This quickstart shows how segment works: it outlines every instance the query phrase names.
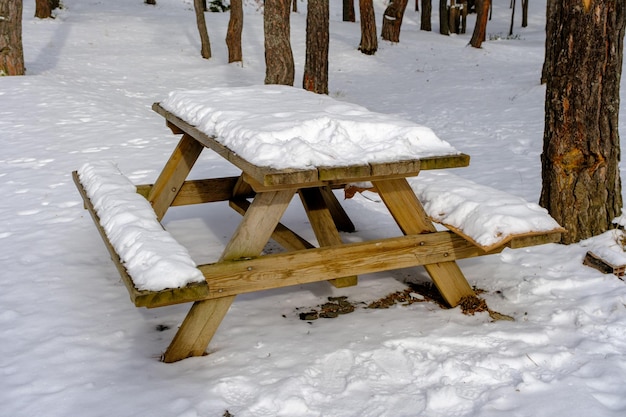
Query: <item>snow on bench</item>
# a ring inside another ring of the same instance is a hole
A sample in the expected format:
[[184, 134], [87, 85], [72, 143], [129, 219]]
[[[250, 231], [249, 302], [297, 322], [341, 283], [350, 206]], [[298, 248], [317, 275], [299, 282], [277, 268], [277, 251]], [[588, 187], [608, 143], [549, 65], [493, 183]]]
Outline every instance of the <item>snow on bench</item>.
[[138, 290], [157, 291], [172, 288], [181, 288], [191, 283], [204, 282], [204, 277], [190, 256], [186, 248], [179, 244], [160, 224], [149, 202], [136, 192], [136, 187], [110, 162], [92, 162], [83, 165], [77, 172], [78, 178], [99, 218], [100, 224], [109, 242], [119, 257], [122, 264]]
[[534, 203], [528, 202], [521, 198], [493, 188], [481, 185], [447, 172], [439, 171], [425, 171], [415, 178], [409, 179], [411, 186], [422, 203], [427, 214], [434, 221], [443, 225], [487, 251], [497, 248], [520, 236], [528, 237], [562, 233], [566, 231], [548, 214], [547, 210]]

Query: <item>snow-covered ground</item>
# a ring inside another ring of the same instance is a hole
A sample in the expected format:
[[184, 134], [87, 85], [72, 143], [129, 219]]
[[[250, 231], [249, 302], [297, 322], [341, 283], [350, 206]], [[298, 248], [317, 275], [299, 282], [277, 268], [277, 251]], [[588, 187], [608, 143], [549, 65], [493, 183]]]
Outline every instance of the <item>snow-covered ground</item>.
[[[322, 416], [326, 417], [439, 416], [623, 416], [626, 412], [626, 283], [582, 265], [582, 259], [594, 240], [569, 246], [545, 245], [459, 262], [471, 285], [481, 288], [489, 307], [516, 320], [492, 322], [487, 312], [470, 316], [425, 301], [383, 310], [360, 308], [334, 319], [300, 320], [298, 313], [316, 308], [331, 296], [343, 296], [360, 306], [407, 287], [405, 281], [428, 281], [422, 270], [403, 270], [360, 277], [359, 287], [340, 289], [321, 283], [238, 296], [209, 347], [209, 355], [168, 365], [157, 361], [189, 307], [185, 305], [150, 310], [134, 308], [74, 186], [70, 173], [89, 161], [112, 160], [135, 184], [153, 182], [177, 140], [149, 107], [172, 91], [263, 84], [262, 16], [252, 2], [246, 9], [243, 39], [244, 64], [228, 65], [224, 41], [228, 14], [207, 14], [214, 58], [202, 60], [191, 0], [159, 0], [156, 8], [137, 0], [67, 0], [55, 20], [34, 20], [34, 1], [24, 4], [24, 47], [28, 76], [0, 78], [0, 194], [4, 197], [0, 205], [0, 416], [255, 416]], [[472, 157], [471, 167], [455, 170], [454, 174], [536, 202], [540, 191], [540, 156], [542, 144], [544, 87], [539, 84], [544, 42], [545, 1], [530, 2], [529, 28], [521, 29], [516, 21], [516, 39], [487, 41], [480, 50], [466, 46], [471, 34], [446, 37], [437, 34], [437, 15], [433, 15], [433, 33], [419, 31], [419, 14], [407, 9], [399, 45], [380, 41], [378, 54], [366, 57], [356, 50], [360, 38], [359, 24], [341, 22], [340, 3], [331, 5], [330, 96], [430, 127], [441, 138]], [[163, 223], [199, 264], [215, 260], [240, 217], [223, 203], [171, 209]], [[373, 194], [344, 201], [362, 237], [396, 235], [399, 231]], [[299, 3], [300, 14], [292, 14], [292, 42], [296, 64], [296, 86], [301, 84], [304, 55], [305, 3]], [[208, 150], [191, 173], [194, 178], [237, 175], [236, 169]], [[487, 30], [491, 37], [506, 36], [510, 19], [509, 1], [497, 1]], [[300, 206], [294, 201], [283, 222], [305, 237], [314, 240]], [[613, 241], [605, 236], [594, 241], [610, 246]], [[383, 3], [377, 3], [377, 22], [381, 21]]]

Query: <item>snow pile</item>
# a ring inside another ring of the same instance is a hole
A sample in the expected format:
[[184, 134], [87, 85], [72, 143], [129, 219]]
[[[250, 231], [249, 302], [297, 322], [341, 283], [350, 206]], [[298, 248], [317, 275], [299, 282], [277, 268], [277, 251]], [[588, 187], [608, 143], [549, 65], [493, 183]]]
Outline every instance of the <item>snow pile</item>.
[[509, 236], [539, 232], [547, 232], [561, 229], [560, 225], [548, 214], [547, 210], [534, 203], [530, 203], [519, 197], [474, 182], [446, 172], [422, 172], [419, 177], [410, 179], [411, 186], [418, 196], [428, 214], [434, 221], [451, 226], [484, 247], [493, 247], [505, 241]]
[[80, 180], [93, 205], [108, 238], [138, 289], [155, 291], [184, 286], [192, 282], [200, 282], [205, 279], [185, 248], [178, 243], [168, 232], [163, 229], [149, 203], [146, 199], [136, 193], [136, 187], [111, 162], [91, 162], [83, 165], [78, 172]]
[[171, 92], [167, 98], [160, 103], [162, 107], [209, 135], [248, 161], [258, 166], [272, 167], [277, 169], [328, 166], [345, 166], [376, 162], [388, 162], [433, 156], [459, 154], [450, 144], [437, 137], [431, 129], [394, 116], [372, 112], [361, 106], [338, 101], [327, 96], [312, 93], [299, 88], [275, 85], [216, 89]]

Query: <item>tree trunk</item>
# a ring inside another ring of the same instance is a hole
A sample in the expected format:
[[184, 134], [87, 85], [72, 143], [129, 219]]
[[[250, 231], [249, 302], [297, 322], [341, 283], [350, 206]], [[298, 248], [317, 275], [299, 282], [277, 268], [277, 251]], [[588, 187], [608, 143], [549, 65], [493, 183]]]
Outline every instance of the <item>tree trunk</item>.
[[512, 36], [513, 34], [514, 21], [515, 11], [516, 1], [514, 0], [512, 0], [511, 5], [511, 11], [512, 9], [511, 17], [510, 28], [509, 32], [509, 36]]
[[230, 16], [226, 38], [226, 42], [228, 49], [228, 63], [238, 62], [242, 62], [242, 45], [241, 40], [244, 16], [243, 15], [243, 11], [242, 0], [230, 0]]
[[266, 75], [265, 80], [265, 84], [279, 84], [292, 86], [294, 82], [295, 73], [293, 56], [290, 41], [290, 0], [265, 0], [264, 22]]
[[377, 37], [375, 21], [375, 14], [373, 6], [373, 0], [359, 0], [361, 28], [361, 41], [358, 49], [363, 53], [367, 55], [373, 55], [377, 50]]
[[526, 27], [528, 26], [528, 4], [529, 0], [521, 0], [522, 8], [522, 21], [521, 26], [525, 28]]
[[343, 0], [343, 11], [342, 20], [348, 22], [355, 22], [355, 15], [354, 0]]
[[440, 30], [440, 34], [445, 35], [449, 35], [450, 34], [448, 23], [449, 15], [448, 11], [447, 0], [439, 0], [439, 16]]
[[555, 49], [554, 43], [556, 40], [554, 36], [555, 32], [555, 28], [554, 27], [557, 17], [555, 14], [554, 0], [548, 0], [547, 4], [546, 13], [546, 28], [545, 53], [543, 67], [542, 66], [541, 84], [545, 84], [549, 75], [549, 63], [552, 62], [552, 53]]
[[36, 0], [36, 6], [35, 15], [33, 15], [37, 18], [42, 19], [52, 18], [52, 6], [50, 0]]
[[421, 22], [420, 29], [424, 31], [431, 31], [432, 29], [431, 23], [432, 5], [432, 0], [422, 0], [422, 7]]
[[206, 25], [202, 0], [194, 0], [194, 7], [196, 16], [197, 24], [201, 41], [201, 56], [206, 59], [209, 59], [211, 56], [211, 49], [209, 37]]
[[409, 0], [391, 0], [383, 15], [383, 19], [381, 33], [382, 39], [393, 42], [399, 42], [400, 31], [404, 13]]
[[545, 108], [544, 147], [541, 159], [543, 184], [540, 202], [569, 233], [563, 236], [562, 243], [572, 243], [601, 233], [609, 229], [613, 218], [619, 215], [622, 207], [621, 183], [619, 170], [620, 144], [618, 131], [619, 93], [624, 46], [623, 42], [626, 24], [626, 5], [623, 0], [583, 0], [574, 8], [571, 0], [553, 0], [551, 13], [558, 18], [550, 27], [548, 46], [554, 48], [545, 55], [549, 56]]
[[0, 76], [13, 75], [24, 75], [25, 71], [22, 41], [22, 0], [0, 0], [0, 14], [3, 18], [0, 21]]
[[320, 94], [328, 94], [328, 63], [329, 41], [329, 0], [308, 0], [307, 5], [306, 34], [306, 55], [303, 80], [303, 88], [307, 90]]
[[470, 41], [470, 45], [476, 48], [480, 48], [483, 42], [486, 38], [486, 30], [488, 18], [489, 18], [490, 0], [477, 0], [477, 17], [475, 26], [474, 31], [472, 37]]

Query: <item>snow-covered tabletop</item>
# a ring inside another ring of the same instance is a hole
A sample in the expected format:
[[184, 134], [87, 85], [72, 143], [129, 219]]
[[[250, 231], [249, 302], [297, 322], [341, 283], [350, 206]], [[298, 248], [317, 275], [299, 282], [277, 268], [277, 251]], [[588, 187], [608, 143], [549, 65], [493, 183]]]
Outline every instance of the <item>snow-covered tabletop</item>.
[[373, 112], [361, 106], [344, 102], [298, 88], [276, 85], [217, 88], [202, 90], [171, 92], [167, 98], [159, 103], [161, 107], [208, 135], [247, 161], [257, 166], [279, 169], [305, 169], [323, 166], [335, 167], [399, 161], [460, 154], [453, 146], [437, 137], [431, 129], [395, 116]]

